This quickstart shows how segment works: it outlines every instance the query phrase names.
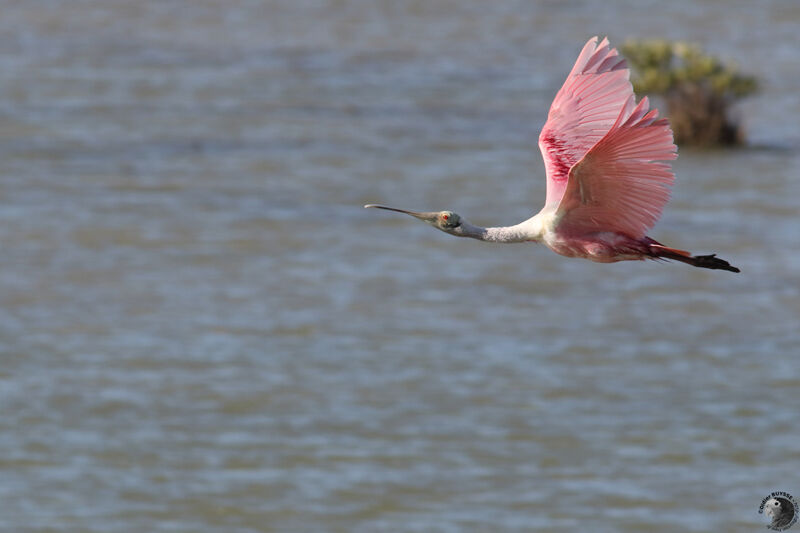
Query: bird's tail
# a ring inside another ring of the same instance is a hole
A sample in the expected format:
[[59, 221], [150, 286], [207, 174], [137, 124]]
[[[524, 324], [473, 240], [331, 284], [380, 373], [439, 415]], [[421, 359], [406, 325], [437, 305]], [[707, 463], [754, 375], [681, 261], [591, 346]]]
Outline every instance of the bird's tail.
[[692, 256], [690, 252], [682, 250], [666, 247], [654, 241], [648, 244], [652, 257], [679, 261], [699, 268], [716, 269], [726, 270], [737, 273], [741, 271], [736, 267], [731, 265], [726, 261], [718, 257], [714, 254], [697, 256]]

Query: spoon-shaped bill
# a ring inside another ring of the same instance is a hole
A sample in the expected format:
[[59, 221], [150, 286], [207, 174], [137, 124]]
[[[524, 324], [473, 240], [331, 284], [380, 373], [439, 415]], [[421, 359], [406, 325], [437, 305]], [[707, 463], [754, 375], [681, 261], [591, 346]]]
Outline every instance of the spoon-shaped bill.
[[375, 208], [387, 210], [401, 213], [406, 214], [427, 222], [431, 222], [437, 219], [438, 213], [436, 212], [419, 212], [390, 207], [378, 204], [368, 204], [363, 207], [368, 208]]

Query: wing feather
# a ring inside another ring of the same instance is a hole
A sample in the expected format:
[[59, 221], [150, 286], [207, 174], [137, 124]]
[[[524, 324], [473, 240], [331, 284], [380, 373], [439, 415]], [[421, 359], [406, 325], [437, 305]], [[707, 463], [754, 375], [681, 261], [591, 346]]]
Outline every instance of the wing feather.
[[589, 149], [602, 139], [620, 117], [620, 109], [628, 103], [633, 93], [625, 60], [610, 45], [605, 37], [599, 44], [596, 36], [586, 43], [562, 87], [556, 95], [550, 109], [547, 121], [539, 137], [539, 146], [544, 158], [547, 177], [547, 205], [556, 205], [560, 201], [566, 187], [570, 168], [585, 156]]
[[642, 99], [637, 106], [626, 62], [605, 38], [599, 43], [595, 36], [586, 43], [562, 87], [557, 93], [539, 138], [547, 175], [547, 191], [546, 206], [557, 207], [558, 230], [567, 233], [583, 233], [611, 231], [641, 238], [655, 223], [668, 199], [674, 175], [667, 161], [677, 157], [671, 129], [666, 119], [659, 119], [657, 110], [650, 110], [647, 98]]
[[667, 161], [677, 158], [672, 132], [666, 119], [658, 119], [657, 110], [649, 110], [648, 98], [644, 98], [635, 106], [633, 94], [622, 110], [610, 131], [570, 169], [567, 185], [557, 211], [559, 217], [558, 232], [577, 234], [605, 231], [622, 233], [634, 238], [644, 237], [646, 233], [656, 222], [669, 198], [670, 188], [674, 181], [674, 175]]

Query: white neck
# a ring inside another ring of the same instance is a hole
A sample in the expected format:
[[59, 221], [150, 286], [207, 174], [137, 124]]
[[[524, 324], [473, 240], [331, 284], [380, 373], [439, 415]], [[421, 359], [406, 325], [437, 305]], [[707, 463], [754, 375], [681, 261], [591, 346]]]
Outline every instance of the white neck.
[[543, 230], [541, 218], [537, 215], [521, 223], [512, 226], [483, 228], [464, 221], [461, 228], [461, 236], [468, 237], [489, 242], [504, 243], [526, 242], [533, 241], [537, 242], [542, 240], [543, 234]]

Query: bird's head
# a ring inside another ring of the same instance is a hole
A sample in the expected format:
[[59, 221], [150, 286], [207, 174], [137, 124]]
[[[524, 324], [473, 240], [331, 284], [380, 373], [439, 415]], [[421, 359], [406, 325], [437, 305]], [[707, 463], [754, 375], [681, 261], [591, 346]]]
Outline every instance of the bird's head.
[[425, 222], [442, 231], [457, 236], [464, 236], [462, 225], [463, 219], [456, 213], [452, 211], [418, 212], [406, 210], [375, 204], [369, 204], [364, 206], [366, 208], [377, 208], [407, 214]]
[[767, 516], [774, 518], [781, 514], [781, 503], [775, 498], [770, 498], [765, 504], [764, 510]]
[[794, 517], [794, 505], [786, 498], [779, 496], [769, 499], [765, 504], [765, 514], [772, 519], [772, 525], [786, 526]]

